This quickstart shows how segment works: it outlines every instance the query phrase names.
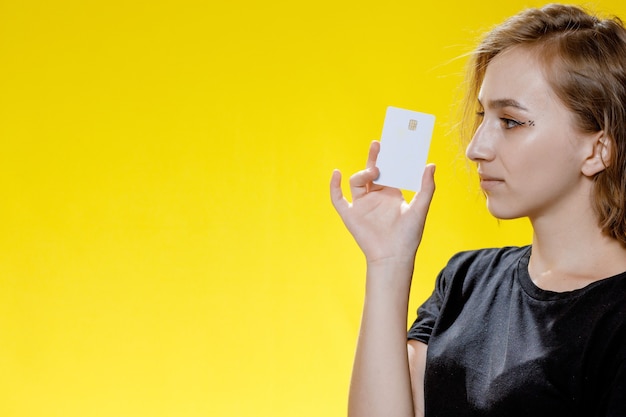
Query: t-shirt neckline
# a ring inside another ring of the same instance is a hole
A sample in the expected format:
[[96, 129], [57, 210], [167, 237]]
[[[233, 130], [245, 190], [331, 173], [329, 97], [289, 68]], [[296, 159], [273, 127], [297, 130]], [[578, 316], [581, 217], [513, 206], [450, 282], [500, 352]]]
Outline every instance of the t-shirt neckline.
[[570, 299], [578, 297], [590, 291], [594, 288], [608, 283], [619, 277], [626, 277], [626, 271], [613, 276], [601, 279], [591, 283], [579, 289], [569, 291], [559, 292], [549, 290], [545, 290], [539, 287], [533, 282], [528, 270], [530, 257], [532, 250], [532, 246], [528, 246], [522, 253], [518, 261], [516, 270], [519, 283], [525, 292], [532, 298], [542, 301], [548, 301]]

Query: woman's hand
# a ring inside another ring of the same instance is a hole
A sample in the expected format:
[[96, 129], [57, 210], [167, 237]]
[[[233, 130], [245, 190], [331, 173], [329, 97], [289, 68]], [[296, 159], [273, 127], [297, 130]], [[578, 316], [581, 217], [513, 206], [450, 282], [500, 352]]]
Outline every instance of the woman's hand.
[[348, 405], [348, 416], [414, 416], [422, 407], [418, 394], [414, 403], [408, 359], [406, 335], [408, 300], [416, 250], [420, 242], [428, 209], [434, 192], [434, 166], [430, 165], [425, 169], [420, 190], [408, 204], [400, 190], [373, 184], [379, 173], [375, 165], [380, 147], [379, 142], [373, 142], [370, 148], [366, 169], [353, 175], [350, 180], [352, 204], [345, 199], [341, 190], [341, 173], [334, 171], [330, 185], [331, 199], [335, 208], [361, 248], [368, 262], [364, 308], [352, 375]]
[[407, 204], [400, 190], [373, 184], [380, 173], [375, 165], [380, 148], [380, 143], [376, 141], [371, 144], [365, 170], [359, 171], [350, 178], [350, 184], [352, 203], [347, 201], [341, 190], [341, 174], [337, 169], [333, 172], [330, 189], [332, 203], [365, 255], [368, 263], [377, 263], [381, 261], [393, 260], [402, 261], [413, 260], [422, 235], [427, 214], [435, 189], [434, 176], [435, 165], [427, 165], [422, 178], [421, 189]]

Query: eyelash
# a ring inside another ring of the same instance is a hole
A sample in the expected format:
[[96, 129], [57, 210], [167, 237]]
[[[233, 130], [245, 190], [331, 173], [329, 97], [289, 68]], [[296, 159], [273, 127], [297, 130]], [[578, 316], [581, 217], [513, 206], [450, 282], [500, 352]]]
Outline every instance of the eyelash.
[[[525, 125], [525, 123], [524, 122], [520, 122], [516, 120], [508, 118], [500, 118], [500, 119], [504, 126], [507, 130], [513, 129], [517, 127]], [[484, 111], [479, 111], [476, 113], [477, 117], [482, 118], [484, 117], [485, 113]]]
[[502, 121], [505, 127], [505, 129], [509, 130], [521, 126], [525, 124], [524, 122], [520, 122], [513, 119], [505, 118], [501, 118], [500, 120]]

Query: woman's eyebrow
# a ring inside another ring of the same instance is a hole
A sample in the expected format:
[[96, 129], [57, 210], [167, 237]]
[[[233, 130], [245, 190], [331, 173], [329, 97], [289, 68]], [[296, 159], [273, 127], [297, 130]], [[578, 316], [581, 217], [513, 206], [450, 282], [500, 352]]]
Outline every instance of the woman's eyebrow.
[[[506, 98], [504, 99], [496, 99], [487, 101], [488, 106], [486, 107], [493, 109], [500, 109], [508, 107], [512, 107], [520, 110], [527, 111], [529, 110], [517, 101], [513, 99]], [[479, 103], [482, 107], [482, 103], [479, 98]]]

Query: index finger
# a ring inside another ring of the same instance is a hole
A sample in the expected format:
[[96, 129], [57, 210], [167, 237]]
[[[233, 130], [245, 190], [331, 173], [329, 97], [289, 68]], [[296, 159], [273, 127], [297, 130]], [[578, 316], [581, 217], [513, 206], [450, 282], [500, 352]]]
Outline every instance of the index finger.
[[372, 142], [369, 149], [368, 158], [366, 164], [366, 168], [372, 168], [376, 166], [377, 157], [379, 153], [380, 149], [380, 142], [378, 141], [372, 141]]

